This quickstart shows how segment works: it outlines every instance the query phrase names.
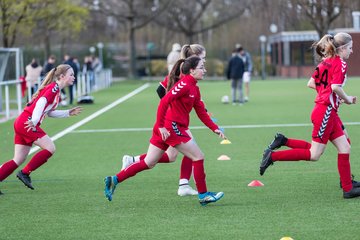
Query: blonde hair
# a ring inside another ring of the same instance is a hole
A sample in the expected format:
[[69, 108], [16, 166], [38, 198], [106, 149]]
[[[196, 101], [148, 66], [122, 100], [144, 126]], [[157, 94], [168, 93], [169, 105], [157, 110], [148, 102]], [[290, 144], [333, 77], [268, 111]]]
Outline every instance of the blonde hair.
[[65, 75], [67, 71], [71, 68], [71, 66], [67, 64], [60, 64], [60, 65], [54, 68], [48, 72], [38, 90], [33, 94], [32, 99], [33, 100], [37, 97], [40, 91], [46, 86], [58, 80], [59, 80], [60, 75]]
[[205, 52], [205, 47], [199, 44], [187, 44], [183, 46], [180, 53], [180, 59], [185, 59], [191, 56], [196, 55], [198, 56], [199, 55], [204, 52]]
[[339, 48], [348, 44], [352, 41], [352, 37], [348, 33], [340, 32], [333, 36], [334, 35], [327, 34], [322, 37], [319, 41], [314, 43], [311, 47], [315, 49], [316, 57], [320, 60], [323, 58], [332, 57], [336, 56], [337, 53]]

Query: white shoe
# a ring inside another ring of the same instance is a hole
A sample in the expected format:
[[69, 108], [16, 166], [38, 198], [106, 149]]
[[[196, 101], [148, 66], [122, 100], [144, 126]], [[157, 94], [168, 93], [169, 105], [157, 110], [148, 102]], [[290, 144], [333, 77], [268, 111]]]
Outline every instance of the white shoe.
[[131, 165], [131, 164], [135, 162], [134, 158], [133, 156], [125, 155], [124, 154], [122, 161], [122, 166], [121, 170], [125, 169], [126, 168]]
[[199, 192], [195, 190], [189, 185], [181, 185], [183, 186], [179, 186], [178, 191], [178, 195], [181, 196], [186, 196], [197, 195], [198, 193]]

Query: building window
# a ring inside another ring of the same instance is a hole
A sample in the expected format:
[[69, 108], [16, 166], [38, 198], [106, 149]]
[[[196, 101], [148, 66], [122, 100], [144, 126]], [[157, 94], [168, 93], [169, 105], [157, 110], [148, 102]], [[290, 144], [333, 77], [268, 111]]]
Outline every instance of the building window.
[[311, 48], [312, 42], [291, 42], [290, 45], [290, 65], [295, 66], [303, 66], [314, 65], [314, 61], [313, 52]]

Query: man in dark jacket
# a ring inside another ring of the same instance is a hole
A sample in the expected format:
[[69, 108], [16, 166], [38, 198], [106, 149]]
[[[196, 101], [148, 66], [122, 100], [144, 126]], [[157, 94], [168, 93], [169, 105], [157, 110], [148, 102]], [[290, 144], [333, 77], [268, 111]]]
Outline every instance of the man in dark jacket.
[[[232, 102], [235, 106], [237, 101], [240, 105], [242, 105], [244, 101], [243, 96], [243, 90], [242, 85], [243, 87], [243, 81], [242, 77], [245, 70], [244, 67], [244, 63], [240, 56], [241, 48], [236, 48], [238, 49], [235, 49], [230, 60], [229, 60], [227, 72], [227, 78], [232, 80], [231, 81], [231, 86]], [[237, 90], [239, 92], [239, 96], [237, 99], [236, 94]]]
[[74, 61], [74, 58], [66, 54], [64, 57], [64, 64], [68, 64], [69, 65], [73, 68], [75, 80], [73, 85], [69, 85], [69, 104], [72, 105], [73, 103], [73, 98], [74, 94], [73, 92], [74, 88], [72, 87], [77, 86], [77, 81], [78, 69], [79, 71], [78, 67]]

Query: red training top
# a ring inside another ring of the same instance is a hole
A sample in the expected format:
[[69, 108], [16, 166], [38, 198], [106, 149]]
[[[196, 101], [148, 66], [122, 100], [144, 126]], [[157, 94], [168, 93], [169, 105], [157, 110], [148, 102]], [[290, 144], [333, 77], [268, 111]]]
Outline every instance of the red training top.
[[219, 127], [214, 123], [212, 121], [205, 109], [204, 103], [201, 99], [200, 89], [197, 85], [197, 80], [190, 75], [186, 75], [179, 80], [161, 100], [158, 107], [157, 116], [157, 121], [156, 123], [159, 128], [164, 127], [171, 127], [171, 123], [174, 122], [183, 127], [188, 127], [189, 125], [190, 113], [193, 107], [200, 120], [209, 128], [214, 131]]
[[325, 105], [332, 105], [333, 109], [337, 111], [339, 107], [340, 101], [340, 97], [336, 93], [332, 91], [331, 86], [333, 84], [344, 86], [346, 81], [347, 63], [338, 56], [335, 57], [324, 59], [316, 68], [315, 72], [313, 73], [312, 78], [315, 80], [317, 95], [315, 99], [315, 103]]

